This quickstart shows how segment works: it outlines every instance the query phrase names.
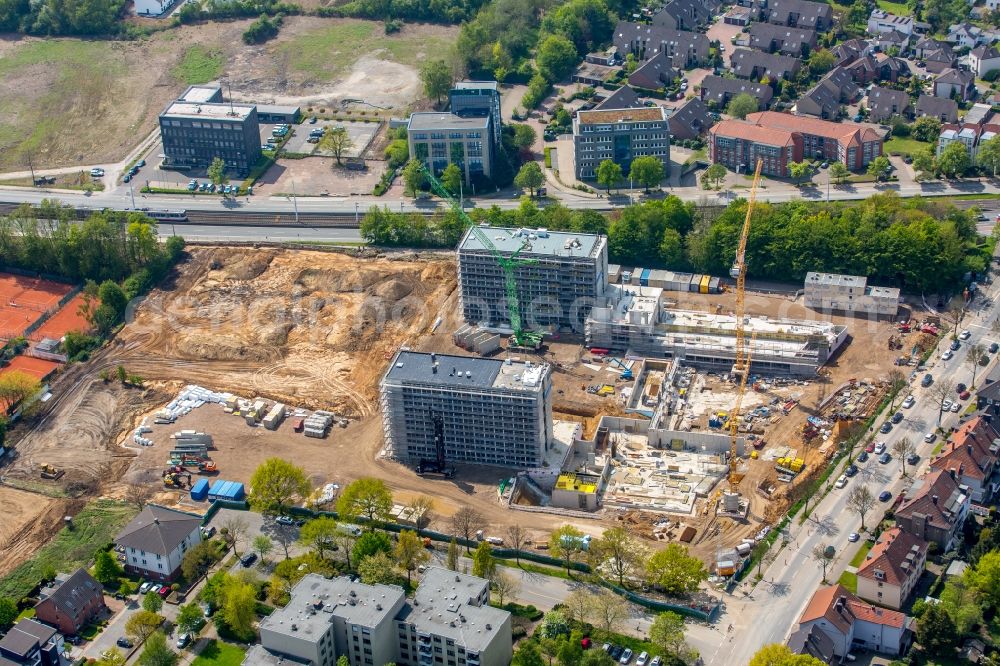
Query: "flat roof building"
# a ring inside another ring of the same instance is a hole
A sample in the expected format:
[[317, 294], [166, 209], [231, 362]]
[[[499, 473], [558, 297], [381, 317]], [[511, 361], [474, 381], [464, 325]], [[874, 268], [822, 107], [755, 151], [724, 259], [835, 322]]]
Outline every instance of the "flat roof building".
[[663, 163], [665, 174], [669, 174], [670, 134], [667, 114], [662, 106], [640, 108], [580, 111], [573, 120], [573, 134], [577, 179], [595, 179], [598, 165], [606, 159], [610, 159], [621, 167], [624, 173], [628, 172], [633, 159], [642, 156], [654, 156]]
[[424, 112], [411, 114], [407, 129], [410, 155], [424, 163], [433, 173], [440, 173], [453, 162], [461, 168], [466, 183], [476, 176], [491, 177], [495, 146], [492, 138], [494, 134], [491, 116], [479, 116], [465, 117], [445, 112]]
[[[222, 158], [228, 170], [240, 176], [246, 176], [261, 158], [261, 143], [258, 117], [255, 105], [177, 100], [169, 104], [159, 117], [159, 123], [165, 158], [163, 168], [183, 170], [208, 167], [216, 157]], [[196, 99], [213, 97], [207, 87], [190, 87], [185, 95]]]
[[282, 657], [315, 666], [333, 666], [340, 655], [346, 655], [352, 666], [378, 665], [393, 662], [403, 665], [443, 664], [447, 666], [508, 666], [512, 656], [512, 639], [510, 613], [489, 606], [489, 586], [486, 580], [429, 566], [412, 600], [408, 600], [399, 586], [363, 584], [344, 577], [329, 579], [309, 573], [293, 587], [290, 603], [260, 622], [260, 649], [255, 652], [260, 662], [244, 660], [244, 665], [278, 663]]
[[855, 316], [866, 315], [874, 319], [895, 317], [899, 307], [900, 292], [898, 288], [867, 286], [867, 277], [814, 272], [809, 272], [806, 277], [804, 287], [804, 304], [811, 309], [826, 312], [840, 312]]
[[545, 455], [554, 446], [550, 368], [546, 364], [406, 351], [400, 351], [393, 360], [380, 385], [380, 400], [387, 452], [395, 459], [412, 462], [436, 459], [437, 437], [442, 439], [446, 461], [531, 468], [540, 466]]

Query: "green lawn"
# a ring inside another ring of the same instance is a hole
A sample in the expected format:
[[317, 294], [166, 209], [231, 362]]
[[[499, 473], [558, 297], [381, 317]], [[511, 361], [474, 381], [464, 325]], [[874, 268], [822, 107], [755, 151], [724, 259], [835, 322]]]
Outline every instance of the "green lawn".
[[179, 63], [174, 67], [172, 74], [178, 80], [189, 85], [203, 84], [217, 79], [222, 75], [225, 62], [225, 56], [221, 50], [210, 50], [201, 45], [195, 45], [187, 49]]
[[850, 561], [850, 565], [854, 567], [859, 567], [864, 560], [866, 555], [871, 550], [872, 545], [869, 541], [864, 541], [858, 551]]
[[884, 153], [888, 154], [897, 153], [904, 156], [913, 154], [924, 148], [931, 147], [930, 143], [924, 142], [909, 138], [893, 137], [888, 141], [884, 143]]
[[407, 30], [391, 35], [383, 35], [382, 23], [354, 20], [339, 20], [335, 23], [324, 24], [275, 47], [278, 57], [286, 58], [291, 70], [302, 73], [318, 81], [331, 81], [347, 73], [355, 61], [364, 54], [379, 52], [381, 57], [414, 67], [424, 58], [447, 51], [451, 40]]
[[841, 585], [850, 591], [851, 593], [856, 594], [857, 590], [857, 579], [856, 574], [846, 571], [844, 571], [841, 575], [838, 581]]
[[79, 567], [88, 565], [97, 550], [110, 542], [117, 533], [138, 512], [134, 506], [109, 500], [93, 500], [74, 519], [72, 528], [63, 528], [51, 542], [38, 551], [34, 558], [23, 563], [0, 581], [0, 595], [20, 599], [32, 590], [51, 568], [58, 572], [70, 572]]
[[877, 0], [877, 6], [881, 9], [898, 16], [912, 16], [912, 12], [905, 3], [893, 2], [886, 0]]
[[239, 666], [243, 661], [245, 654], [245, 650], [235, 645], [214, 640], [211, 640], [206, 646], [192, 664], [192, 666]]

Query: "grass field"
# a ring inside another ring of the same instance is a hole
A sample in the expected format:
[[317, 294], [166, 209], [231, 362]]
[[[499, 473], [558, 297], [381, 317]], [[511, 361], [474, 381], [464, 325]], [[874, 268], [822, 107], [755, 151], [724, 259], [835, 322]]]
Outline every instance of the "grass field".
[[877, 0], [877, 6], [881, 9], [898, 16], [912, 16], [912, 12], [908, 6], [904, 3], [896, 2], [891, 2], [887, 0]]
[[18, 599], [28, 594], [52, 568], [57, 572], [70, 572], [89, 563], [98, 549], [111, 541], [117, 533], [138, 511], [134, 506], [109, 500], [93, 500], [74, 519], [72, 528], [63, 528], [51, 542], [37, 552], [34, 558], [22, 564], [0, 581], [0, 595]]
[[893, 137], [884, 143], [884, 153], [889, 154], [897, 153], [901, 155], [912, 155], [924, 148], [931, 147], [930, 143], [924, 142], [909, 138]]
[[867, 541], [864, 541], [858, 551], [851, 560], [850, 565], [855, 567], [859, 567], [872, 547], [871, 543]]
[[203, 84], [217, 79], [222, 75], [225, 62], [225, 55], [221, 50], [207, 48], [201, 45], [194, 45], [187, 49], [179, 63], [174, 67], [172, 74], [178, 81], [190, 85]]
[[194, 661], [192, 666], [238, 666], [242, 663], [246, 651], [238, 646], [222, 642], [215, 640], [211, 640]]
[[383, 50], [382, 58], [412, 66], [416, 65], [422, 56], [445, 53], [450, 41], [442, 37], [404, 31], [389, 36], [383, 34], [382, 24], [369, 21], [341, 20], [305, 30], [275, 47], [279, 57], [287, 60], [290, 70], [305, 75], [315, 81], [332, 81], [346, 74], [361, 55]]

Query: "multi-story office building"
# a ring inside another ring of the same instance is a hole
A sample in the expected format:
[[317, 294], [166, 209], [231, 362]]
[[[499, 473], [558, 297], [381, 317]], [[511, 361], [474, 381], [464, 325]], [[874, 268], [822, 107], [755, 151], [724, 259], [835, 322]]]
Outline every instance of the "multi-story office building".
[[897, 288], [867, 286], [867, 277], [857, 276], [808, 272], [804, 284], [804, 306], [823, 312], [841, 312], [852, 315], [866, 315], [876, 318], [894, 317], [898, 312], [900, 292]]
[[669, 161], [670, 137], [667, 113], [662, 106], [629, 109], [581, 111], [573, 121], [574, 148], [576, 163], [576, 177], [582, 179], [595, 179], [598, 165], [608, 158], [620, 166], [626, 175], [633, 159], [640, 156], [654, 156], [664, 164], [664, 173], [669, 173]]
[[411, 462], [436, 459], [436, 437], [441, 436], [446, 461], [532, 468], [540, 466], [545, 455], [554, 445], [550, 369], [548, 365], [517, 361], [399, 351], [380, 383], [380, 399], [386, 448], [395, 459]]
[[[498, 252], [507, 258], [515, 254], [530, 262], [515, 265], [514, 276], [517, 286], [521, 320], [530, 329], [567, 329], [580, 332], [590, 308], [605, 294], [608, 273], [607, 238], [598, 235], [509, 228], [491, 228], [484, 231]], [[509, 326], [510, 322], [504, 272], [491, 250], [485, 247], [476, 234], [469, 230], [458, 247], [459, 288], [464, 319], [473, 324]]]
[[[164, 168], [173, 169], [205, 168], [217, 157], [222, 158], [227, 168], [237, 175], [246, 176], [261, 158], [261, 140], [256, 107], [252, 105], [224, 103], [217, 101], [206, 102], [179, 100], [170, 103], [158, 118], [165, 157], [163, 164]], [[203, 92], [205, 99], [216, 99], [221, 96], [212, 94], [217, 89], [210, 87], [192, 87], [185, 95], [194, 99]]]
[[490, 116], [475, 116], [465, 117], [445, 112], [424, 112], [411, 114], [407, 128], [410, 155], [424, 163], [432, 171], [439, 174], [451, 163], [458, 164], [467, 183], [475, 176], [491, 177], [494, 148], [492, 120]]
[[464, 117], [488, 116], [490, 120], [494, 146], [500, 146], [502, 121], [501, 114], [501, 104], [499, 86], [496, 81], [459, 81], [449, 93], [450, 109], [453, 114]]
[[390, 662], [405, 666], [508, 666], [513, 655], [510, 613], [489, 606], [489, 589], [487, 580], [453, 572], [437, 567], [429, 567], [412, 601], [407, 600], [401, 588], [387, 585], [368, 585], [342, 577], [329, 580], [315, 574], [308, 574], [293, 588], [289, 604], [263, 620], [260, 625], [261, 647], [247, 655], [244, 666], [255, 666], [259, 663], [279, 663], [283, 657], [312, 666], [333, 666], [340, 655], [346, 655], [351, 666], [380, 666]]

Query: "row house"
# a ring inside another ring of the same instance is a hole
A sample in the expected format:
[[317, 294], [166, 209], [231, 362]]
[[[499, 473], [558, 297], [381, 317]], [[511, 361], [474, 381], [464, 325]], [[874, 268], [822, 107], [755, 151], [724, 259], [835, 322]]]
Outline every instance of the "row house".
[[829, 4], [804, 0], [769, 0], [763, 11], [769, 23], [778, 25], [813, 30], [820, 32], [825, 32], [833, 27], [833, 15], [832, 8]]
[[797, 75], [801, 68], [801, 60], [790, 56], [768, 53], [762, 51], [744, 48], [737, 48], [730, 54], [730, 68], [737, 77], [761, 82], [765, 77], [772, 81], [777, 81], [783, 79], [790, 79]]
[[896, 610], [900, 610], [912, 594], [925, 568], [928, 547], [929, 543], [895, 527], [882, 533], [857, 569], [857, 595], [862, 599]]
[[972, 501], [982, 505], [991, 501], [1000, 486], [1000, 475], [997, 468], [998, 455], [1000, 455], [1000, 436], [987, 419], [982, 416], [978, 416], [961, 425], [951, 436], [940, 453], [931, 460], [931, 470], [953, 472], [960, 484], [968, 489]]
[[896, 524], [904, 531], [926, 541], [936, 543], [942, 551], [948, 550], [956, 541], [969, 510], [969, 498], [961, 487], [954, 470], [937, 470], [928, 473], [915, 481], [905, 495], [895, 513]]
[[894, 656], [904, 654], [913, 639], [914, 623], [912, 618], [898, 611], [878, 607], [864, 601], [839, 584], [820, 588], [812, 597], [799, 619], [798, 628], [789, 643], [801, 632], [822, 631], [832, 640], [834, 654], [840, 661], [828, 663], [846, 663], [848, 654], [866, 649], [879, 653]]
[[699, 27], [710, 24], [713, 14], [712, 10], [701, 0], [670, 0], [662, 9], [652, 17], [651, 25], [676, 30], [696, 31]]
[[703, 102], [719, 110], [723, 110], [733, 98], [741, 94], [748, 94], [758, 99], [758, 108], [768, 108], [773, 96], [771, 86], [741, 79], [733, 79], [712, 75], [708, 75], [703, 79], [700, 90], [700, 97]]
[[698, 66], [707, 61], [709, 53], [709, 40], [704, 34], [622, 21], [616, 25], [613, 37], [613, 44], [624, 58], [629, 52], [639, 61], [651, 59], [661, 52], [667, 56], [675, 68], [686, 69]]
[[859, 95], [860, 89], [854, 82], [850, 73], [846, 68], [836, 67], [829, 72], [811, 89], [796, 102], [796, 112], [801, 114], [814, 116], [825, 119], [832, 119], [837, 117], [840, 113], [842, 105], [853, 102]]
[[816, 30], [802, 29], [763, 23], [755, 23], [748, 29], [750, 47], [769, 53], [780, 53], [796, 57], [805, 57], [816, 48], [817, 40]]

